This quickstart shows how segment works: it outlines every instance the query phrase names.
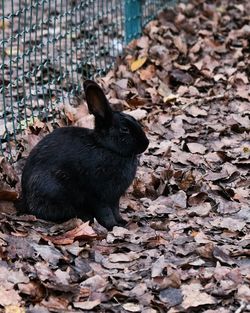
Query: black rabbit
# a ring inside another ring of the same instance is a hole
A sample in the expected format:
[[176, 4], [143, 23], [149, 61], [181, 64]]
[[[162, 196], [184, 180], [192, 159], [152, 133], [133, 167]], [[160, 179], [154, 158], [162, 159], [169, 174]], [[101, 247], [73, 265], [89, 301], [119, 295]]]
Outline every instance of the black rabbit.
[[22, 193], [19, 205], [25, 212], [33, 214], [42, 219], [60, 222], [75, 217], [92, 221], [95, 217], [99, 223], [110, 230], [116, 225], [125, 225], [126, 221], [122, 219], [119, 210], [119, 199], [133, 181], [137, 166], [137, 155], [146, 150], [149, 142], [139, 123], [132, 117], [126, 114], [112, 110], [101, 88], [94, 81], [88, 80], [83, 83], [89, 112], [95, 116], [95, 129], [76, 127], [68, 127], [58, 128], [44, 138], [34, 147], [26, 161], [22, 175]]

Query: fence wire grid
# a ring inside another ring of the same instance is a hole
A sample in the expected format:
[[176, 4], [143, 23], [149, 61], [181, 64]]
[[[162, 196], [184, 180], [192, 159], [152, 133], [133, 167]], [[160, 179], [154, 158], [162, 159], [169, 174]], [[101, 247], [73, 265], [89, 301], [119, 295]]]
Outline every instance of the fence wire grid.
[[122, 54], [125, 44], [140, 35], [142, 27], [156, 15], [162, 9], [173, 2], [168, 0], [43, 0], [0, 0], [0, 137], [0, 152], [10, 155], [11, 143], [15, 143], [16, 135], [21, 133], [36, 119], [43, 121], [53, 120], [60, 115], [58, 104], [66, 101], [71, 97], [77, 96], [82, 91], [82, 79], [104, 74], [112, 65], [117, 57]]

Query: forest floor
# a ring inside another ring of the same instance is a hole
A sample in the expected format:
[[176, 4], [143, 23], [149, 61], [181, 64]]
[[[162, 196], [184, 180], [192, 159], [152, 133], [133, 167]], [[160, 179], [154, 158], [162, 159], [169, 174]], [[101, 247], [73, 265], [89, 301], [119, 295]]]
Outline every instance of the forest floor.
[[[11, 166], [2, 157], [1, 162], [1, 182], [0, 198], [11, 201], [0, 201], [0, 312], [12, 313], [81, 312], [141, 312], [146, 313], [169, 312], [239, 313], [250, 312], [250, 196], [249, 192], [250, 180], [249, 162], [250, 150], [249, 136], [250, 124], [250, 16], [250, 5], [249, 1], [211, 1], [193, 0], [186, 4], [179, 4], [176, 8], [165, 11], [147, 25], [142, 37], [134, 41], [127, 47], [126, 54], [107, 75], [99, 80], [114, 108], [122, 108], [142, 122], [150, 142], [149, 148], [140, 158], [140, 164], [133, 184], [121, 202], [122, 216], [129, 221], [125, 228], [117, 227], [108, 232], [96, 223], [92, 227], [78, 219], [73, 219], [63, 224], [55, 224], [38, 220], [33, 216], [16, 216], [11, 200], [15, 199], [19, 191], [22, 160]], [[68, 105], [64, 107], [65, 120], [57, 123], [88, 126], [91, 121], [84, 106], [75, 107]], [[34, 144], [51, 128], [42, 122], [38, 122], [28, 130], [23, 142], [25, 158]]]

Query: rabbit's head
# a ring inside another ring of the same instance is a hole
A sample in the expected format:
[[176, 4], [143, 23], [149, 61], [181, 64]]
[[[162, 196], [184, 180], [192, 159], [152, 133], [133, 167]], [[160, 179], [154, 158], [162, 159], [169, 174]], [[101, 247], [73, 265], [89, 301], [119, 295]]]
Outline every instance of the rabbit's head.
[[103, 91], [98, 84], [90, 80], [86, 80], [84, 83], [84, 88], [89, 112], [95, 116], [95, 128], [96, 138], [99, 144], [108, 149], [116, 153], [126, 157], [129, 156], [139, 154], [147, 149], [149, 142], [139, 122], [129, 115], [121, 112], [113, 111], [110, 106], [108, 101]]

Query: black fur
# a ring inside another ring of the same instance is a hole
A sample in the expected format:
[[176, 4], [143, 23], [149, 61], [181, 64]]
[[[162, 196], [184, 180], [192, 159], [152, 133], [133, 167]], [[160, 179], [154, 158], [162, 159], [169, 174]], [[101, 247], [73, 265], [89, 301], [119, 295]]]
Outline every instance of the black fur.
[[144, 152], [148, 145], [148, 141], [139, 123], [133, 118], [126, 114], [112, 111], [110, 106], [102, 90], [94, 81], [86, 80], [84, 86], [89, 112], [95, 115], [95, 130], [77, 127], [66, 127], [57, 129], [42, 139], [31, 152], [26, 162], [22, 176], [22, 193], [20, 205], [25, 212], [33, 214], [40, 218], [53, 221], [63, 221], [76, 216], [83, 219], [92, 221], [95, 217], [99, 223], [110, 230], [116, 225], [122, 225], [126, 223], [119, 214], [119, 199], [133, 181], [136, 172], [137, 162], [137, 154]]

